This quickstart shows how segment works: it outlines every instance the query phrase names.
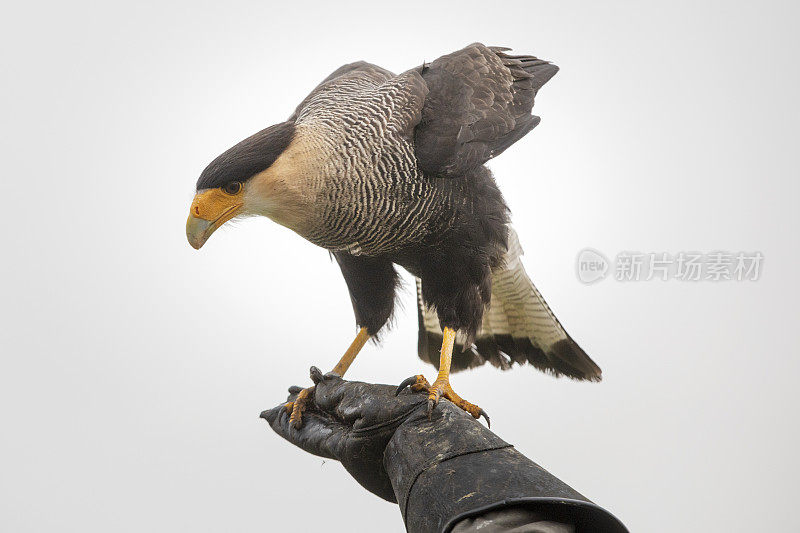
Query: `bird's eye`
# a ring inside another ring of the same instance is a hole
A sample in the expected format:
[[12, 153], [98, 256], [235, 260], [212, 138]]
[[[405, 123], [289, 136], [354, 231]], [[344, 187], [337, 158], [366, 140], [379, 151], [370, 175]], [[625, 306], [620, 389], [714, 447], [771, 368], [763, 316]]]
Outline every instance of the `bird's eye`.
[[222, 190], [226, 193], [230, 195], [234, 195], [238, 194], [242, 186], [241, 182], [236, 181], [229, 183], [222, 187]]

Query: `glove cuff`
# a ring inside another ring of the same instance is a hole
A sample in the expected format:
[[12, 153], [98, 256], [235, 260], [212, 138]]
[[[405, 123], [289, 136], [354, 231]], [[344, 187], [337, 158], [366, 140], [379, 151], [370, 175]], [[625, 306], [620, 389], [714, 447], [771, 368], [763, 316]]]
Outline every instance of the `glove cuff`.
[[412, 490], [416, 490], [421, 475], [430, 471], [443, 462], [459, 456], [467, 455], [489, 450], [503, 449], [511, 446], [448, 402], [441, 402], [428, 420], [424, 403], [398, 427], [384, 451], [383, 463], [392, 485], [399, 507], [408, 526], [407, 510]]
[[441, 402], [429, 422], [424, 411], [417, 412], [398, 428], [384, 452], [384, 465], [390, 479], [408, 532], [449, 532], [458, 521], [493, 510], [521, 505], [543, 511], [551, 518], [566, 517], [568, 522], [576, 523], [576, 532], [618, 533], [627, 531], [617, 519], [523, 455], [482, 425], [448, 402]]

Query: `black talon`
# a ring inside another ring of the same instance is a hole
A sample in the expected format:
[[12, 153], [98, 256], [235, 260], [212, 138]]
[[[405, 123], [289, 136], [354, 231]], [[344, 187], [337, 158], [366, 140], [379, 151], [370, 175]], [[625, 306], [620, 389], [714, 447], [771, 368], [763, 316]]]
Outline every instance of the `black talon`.
[[291, 394], [297, 394], [304, 389], [303, 388], [296, 385], [293, 385], [288, 388], [288, 392]]
[[436, 401], [432, 399], [428, 399], [427, 406], [427, 411], [429, 422], [432, 418], [432, 413], [435, 406], [437, 402]]
[[487, 427], [490, 428], [491, 426], [490, 422], [490, 418], [488, 414], [481, 408], [479, 414], [479, 418], [480, 416], [484, 417], [487, 423]]
[[320, 382], [324, 379], [323, 373], [316, 366], [312, 366], [310, 369], [310, 377], [314, 384], [318, 384]]
[[412, 376], [408, 378], [407, 378], [400, 383], [397, 388], [395, 392], [395, 396], [398, 396], [403, 390], [416, 382], [416, 376]]

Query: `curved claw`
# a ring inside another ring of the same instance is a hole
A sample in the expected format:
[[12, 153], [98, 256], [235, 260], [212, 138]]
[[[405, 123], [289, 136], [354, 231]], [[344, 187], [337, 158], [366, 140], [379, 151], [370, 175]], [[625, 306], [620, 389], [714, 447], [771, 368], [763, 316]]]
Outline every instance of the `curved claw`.
[[404, 379], [398, 386], [395, 392], [395, 396], [397, 396], [406, 388], [413, 384], [417, 382], [417, 375]]
[[489, 428], [491, 427], [490, 418], [489, 416], [484, 409], [481, 408], [479, 413], [479, 417], [481, 416], [485, 418], [487, 425], [488, 429]]
[[434, 409], [438, 402], [438, 397], [436, 401], [435, 399], [429, 398], [427, 402], [427, 410], [428, 420], [430, 421], [432, 418], [432, 413]]
[[293, 385], [288, 388], [288, 392], [291, 394], [298, 394], [302, 389], [302, 387], [295, 385]]

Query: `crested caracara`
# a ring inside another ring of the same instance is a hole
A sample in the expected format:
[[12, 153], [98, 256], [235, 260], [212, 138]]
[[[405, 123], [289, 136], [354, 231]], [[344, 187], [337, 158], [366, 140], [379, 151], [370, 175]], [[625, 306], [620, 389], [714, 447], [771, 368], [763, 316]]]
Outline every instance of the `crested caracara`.
[[[332, 252], [341, 269], [351, 297], [359, 333], [332, 371], [342, 376], [366, 341], [379, 333], [392, 315], [398, 283], [397, 264], [417, 277], [420, 358], [438, 368], [437, 378], [431, 385], [420, 375], [402, 383], [428, 393], [430, 411], [442, 395], [478, 418], [484, 411], [459, 397], [450, 386], [449, 373], [488, 362], [502, 369], [524, 362], [553, 375], [593, 381], [601, 380], [601, 370], [565, 331], [527, 275], [519, 259], [522, 253], [501, 192], [485, 164], [533, 129], [540, 121], [531, 112], [537, 92], [558, 70], [555, 65], [532, 56], [507, 54], [507, 49], [475, 44], [398, 75], [366, 62], [351, 63], [336, 70], [305, 98], [287, 121], [269, 127], [245, 139], [214, 159], [200, 175], [187, 223], [187, 239], [198, 250], [217, 228], [232, 218], [261, 214]], [[293, 423], [299, 426], [310, 391], [306, 389], [288, 406]]]

